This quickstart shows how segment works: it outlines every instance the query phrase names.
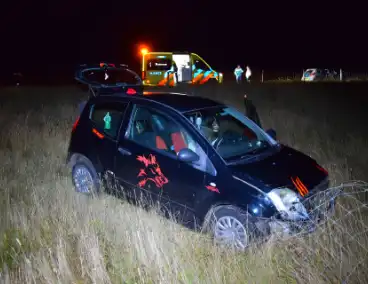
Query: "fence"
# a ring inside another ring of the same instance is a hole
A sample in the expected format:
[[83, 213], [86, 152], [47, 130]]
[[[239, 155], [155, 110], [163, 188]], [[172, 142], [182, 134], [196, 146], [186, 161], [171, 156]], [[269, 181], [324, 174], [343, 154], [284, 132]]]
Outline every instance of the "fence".
[[[254, 80], [262, 82], [273, 81], [301, 81], [302, 76], [305, 70], [294, 71], [272, 71], [265, 69], [261, 70], [257, 70], [259, 74], [254, 74], [253, 79]], [[332, 78], [327, 79], [329, 80], [336, 81], [368, 81], [368, 72], [358, 72], [346, 69], [339, 68], [341, 69], [330, 69], [330, 71], [334, 71], [336, 75]]]
[[[252, 74], [251, 81], [256, 82], [296, 82], [301, 80], [303, 74], [306, 69], [294, 70], [288, 71], [264, 69], [257, 69], [252, 69]], [[330, 69], [328, 70], [337, 72], [335, 78], [328, 80], [339, 81], [368, 81], [368, 72], [362, 72], [345, 69], [339, 68], [341, 69]], [[231, 72], [225, 72], [224, 77], [225, 82], [231, 81], [235, 81], [235, 75]]]

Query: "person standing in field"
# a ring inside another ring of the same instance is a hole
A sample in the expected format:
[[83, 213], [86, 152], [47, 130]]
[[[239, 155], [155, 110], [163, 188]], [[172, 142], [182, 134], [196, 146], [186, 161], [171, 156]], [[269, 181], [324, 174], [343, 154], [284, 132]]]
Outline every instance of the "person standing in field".
[[234, 73], [236, 80], [236, 81], [239, 85], [241, 83], [242, 75], [244, 72], [242, 68], [241, 69], [240, 65], [239, 65], [235, 68]]
[[252, 74], [251, 70], [249, 66], [246, 66], [246, 70], [245, 75], [247, 82], [250, 82], [250, 78]]
[[178, 69], [176, 64], [175, 61], [172, 61], [170, 68], [166, 73], [168, 75], [166, 75], [168, 80], [167, 81], [168, 86], [170, 86], [171, 81], [170, 77], [171, 73], [173, 76], [173, 80], [174, 86], [176, 85], [178, 80], [177, 73]]

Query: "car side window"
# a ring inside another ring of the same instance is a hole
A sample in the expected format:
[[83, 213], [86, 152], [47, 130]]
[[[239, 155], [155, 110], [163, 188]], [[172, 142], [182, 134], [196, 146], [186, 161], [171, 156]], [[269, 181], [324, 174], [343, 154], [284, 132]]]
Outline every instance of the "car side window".
[[96, 104], [92, 106], [90, 113], [90, 119], [96, 128], [101, 131], [109, 137], [116, 140], [122, 120], [128, 104], [124, 103], [103, 103], [99, 104]]
[[125, 134], [125, 138], [133, 141], [145, 147], [161, 151], [171, 156], [175, 159], [180, 150], [187, 148], [195, 152], [200, 158], [197, 162], [190, 164], [193, 167], [204, 172], [207, 172], [213, 175], [216, 175], [216, 171], [203, 148], [192, 137], [182, 126], [166, 115], [146, 107], [137, 106], [133, 112], [131, 122]]

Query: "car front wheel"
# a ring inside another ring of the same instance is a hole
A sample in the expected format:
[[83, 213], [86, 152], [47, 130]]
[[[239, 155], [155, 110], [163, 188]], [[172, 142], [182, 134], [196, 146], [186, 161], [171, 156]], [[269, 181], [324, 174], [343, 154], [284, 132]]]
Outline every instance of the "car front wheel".
[[243, 250], [248, 247], [255, 233], [256, 228], [251, 215], [237, 207], [229, 205], [223, 205], [212, 208], [207, 215], [204, 227], [205, 231], [209, 233], [213, 238], [215, 244], [220, 246], [239, 250]]

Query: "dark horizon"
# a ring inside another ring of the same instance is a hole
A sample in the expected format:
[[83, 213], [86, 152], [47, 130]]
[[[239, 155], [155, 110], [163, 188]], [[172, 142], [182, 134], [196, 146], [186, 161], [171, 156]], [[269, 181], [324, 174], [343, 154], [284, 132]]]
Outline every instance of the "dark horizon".
[[[146, 44], [156, 51], [184, 50], [196, 53], [203, 57], [214, 69], [226, 72], [233, 70], [237, 64], [248, 65], [254, 70], [287, 71], [297, 72], [306, 68], [342, 68], [362, 72], [367, 71], [368, 59], [364, 52], [367, 46], [361, 32], [365, 26], [362, 22], [365, 18], [356, 12], [350, 14], [347, 6], [339, 10], [338, 3], [334, 8], [334, 15], [329, 11], [331, 7], [319, 5], [318, 9], [303, 8], [303, 11], [292, 11], [292, 6], [281, 7], [281, 4], [266, 4], [268, 8], [256, 7], [254, 3], [239, 2], [239, 6], [233, 4], [214, 3], [210, 6], [204, 3], [186, 0], [185, 4], [173, 3], [169, 5], [162, 5], [149, 1], [131, 2], [127, 3], [110, 1], [109, 3], [60, 1], [49, 3], [32, 3], [21, 1], [15, 5], [10, 3], [4, 18], [0, 19], [2, 28], [5, 32], [2, 38], [5, 44], [2, 74], [19, 71], [41, 77], [45, 74], [70, 74], [78, 64], [105, 61], [124, 63], [139, 69], [139, 44]], [[249, 19], [250, 26], [246, 27]]]

